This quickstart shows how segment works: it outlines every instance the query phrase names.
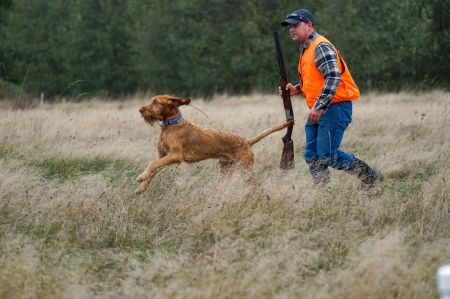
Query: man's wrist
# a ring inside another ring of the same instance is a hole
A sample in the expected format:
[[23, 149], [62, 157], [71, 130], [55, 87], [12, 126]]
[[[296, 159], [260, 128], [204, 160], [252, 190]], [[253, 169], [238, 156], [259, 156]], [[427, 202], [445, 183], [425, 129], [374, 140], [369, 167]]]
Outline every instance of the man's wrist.
[[325, 107], [322, 103], [318, 102], [317, 101], [313, 107], [316, 111], [323, 110]]

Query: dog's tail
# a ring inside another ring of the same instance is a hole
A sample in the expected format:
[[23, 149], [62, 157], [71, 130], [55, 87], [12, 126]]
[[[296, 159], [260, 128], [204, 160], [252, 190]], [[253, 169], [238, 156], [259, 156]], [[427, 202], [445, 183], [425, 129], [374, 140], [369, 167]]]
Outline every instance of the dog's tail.
[[247, 140], [248, 144], [251, 146], [258, 142], [267, 136], [273, 133], [281, 130], [285, 128], [294, 124], [294, 120], [288, 120], [284, 122], [284, 123], [272, 128], [267, 130], [263, 132], [257, 136], [251, 139]]

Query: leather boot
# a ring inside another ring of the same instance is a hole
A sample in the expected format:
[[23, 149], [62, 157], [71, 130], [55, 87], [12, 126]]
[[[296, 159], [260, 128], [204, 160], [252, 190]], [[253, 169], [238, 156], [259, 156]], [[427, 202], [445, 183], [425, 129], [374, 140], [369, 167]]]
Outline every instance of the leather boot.
[[330, 182], [330, 173], [328, 167], [328, 163], [325, 161], [315, 158], [315, 159], [308, 161], [307, 162], [311, 174], [316, 184], [320, 184], [321, 183], [325, 184], [329, 182]]
[[384, 177], [381, 173], [376, 170], [372, 168], [366, 163], [363, 161], [356, 158], [355, 157], [355, 162], [350, 168], [344, 169], [346, 171], [357, 176], [361, 181], [363, 183], [364, 187], [370, 188], [374, 186], [376, 182], [382, 181]]

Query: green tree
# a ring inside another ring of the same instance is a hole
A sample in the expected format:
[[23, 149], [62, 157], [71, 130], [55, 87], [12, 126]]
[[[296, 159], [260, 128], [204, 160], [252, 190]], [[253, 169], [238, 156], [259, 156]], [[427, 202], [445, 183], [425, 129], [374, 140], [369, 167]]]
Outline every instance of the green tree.
[[8, 28], [7, 38], [4, 45], [4, 54], [8, 70], [7, 79], [23, 85], [26, 89], [37, 93], [44, 92], [51, 94], [56, 94], [60, 91], [62, 86], [67, 83], [67, 77], [68, 67], [65, 61], [65, 37], [69, 30], [71, 16], [70, 11], [66, 6], [65, 1], [59, 0], [52, 1], [50, 5], [49, 1], [39, 0], [26, 1], [22, 0], [18, 0], [14, 2], [9, 14]]
[[[7, 23], [7, 13], [9, 8], [10, 8], [12, 0], [0, 0], [0, 40], [4, 41], [7, 37], [5, 27], [6, 29]], [[4, 43], [0, 43], [0, 79], [5, 78], [7, 72], [5, 64]]]
[[[249, 0], [244, 2], [236, 0], [176, 0], [172, 1], [152, 0], [96, 0], [88, 1], [0, 0], [0, 63], [4, 64], [3, 79], [21, 85], [29, 92], [36, 94], [43, 92], [52, 96], [70, 95], [75, 97], [85, 93], [115, 96], [133, 92], [137, 90], [184, 95], [209, 97], [216, 93], [240, 94], [255, 91], [274, 92], [278, 79], [272, 31], [280, 30], [289, 81], [297, 81], [298, 45], [292, 42], [286, 28], [280, 28], [280, 22], [286, 14], [298, 8], [298, 3], [286, 0]], [[300, 6], [310, 9], [316, 17], [316, 30], [331, 40], [341, 52], [361, 90], [374, 89], [397, 90], [404, 88], [450, 87], [450, 72], [447, 66], [450, 53], [450, 5], [448, 1], [402, 0], [337, 0], [332, 2], [324, 0], [304, 0]]]
[[430, 15], [431, 23], [430, 27], [431, 41], [425, 51], [430, 54], [422, 62], [423, 67], [431, 85], [434, 86], [439, 84], [439, 82], [443, 82], [450, 86], [450, 70], [449, 66], [450, 56], [450, 1], [440, 1], [434, 0], [427, 3], [430, 5]]
[[101, 92], [108, 95], [115, 95], [133, 92], [135, 88], [135, 76], [132, 64], [131, 33], [132, 21], [128, 6], [128, 0], [93, 0], [91, 1], [76, 1], [76, 13], [70, 40], [67, 60], [71, 67], [72, 81], [82, 80], [76, 92]]

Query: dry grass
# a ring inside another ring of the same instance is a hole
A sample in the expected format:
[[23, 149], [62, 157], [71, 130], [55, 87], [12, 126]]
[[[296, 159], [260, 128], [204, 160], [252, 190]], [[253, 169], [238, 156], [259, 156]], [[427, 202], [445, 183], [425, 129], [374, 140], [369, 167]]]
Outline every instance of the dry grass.
[[[26, 110], [0, 109], [0, 298], [7, 298], [376, 298], [436, 298], [435, 272], [440, 265], [450, 262], [449, 213], [450, 175], [449, 93], [437, 92], [420, 94], [366, 94], [354, 107], [354, 120], [346, 134], [343, 147], [386, 173], [386, 181], [371, 191], [360, 191], [357, 179], [336, 171], [332, 171], [333, 182], [324, 189], [313, 186], [302, 158], [304, 106], [298, 97], [294, 104], [298, 121], [293, 138], [296, 144], [296, 171], [282, 173], [278, 168], [282, 145], [278, 132], [254, 146], [259, 187], [247, 186], [237, 174], [224, 181], [219, 177], [216, 162], [210, 161], [168, 168], [157, 176], [146, 193], [134, 197], [135, 179], [149, 158], [156, 158], [155, 142], [160, 128], [145, 126], [136, 109], [147, 100], [131, 99], [120, 103], [97, 101], [43, 105]], [[237, 132], [249, 138], [283, 120], [282, 104], [277, 96], [255, 96], [238, 98], [216, 97], [211, 103], [198, 100], [192, 102], [208, 114], [208, 119], [192, 108], [182, 108], [184, 116], [201, 125]]]

